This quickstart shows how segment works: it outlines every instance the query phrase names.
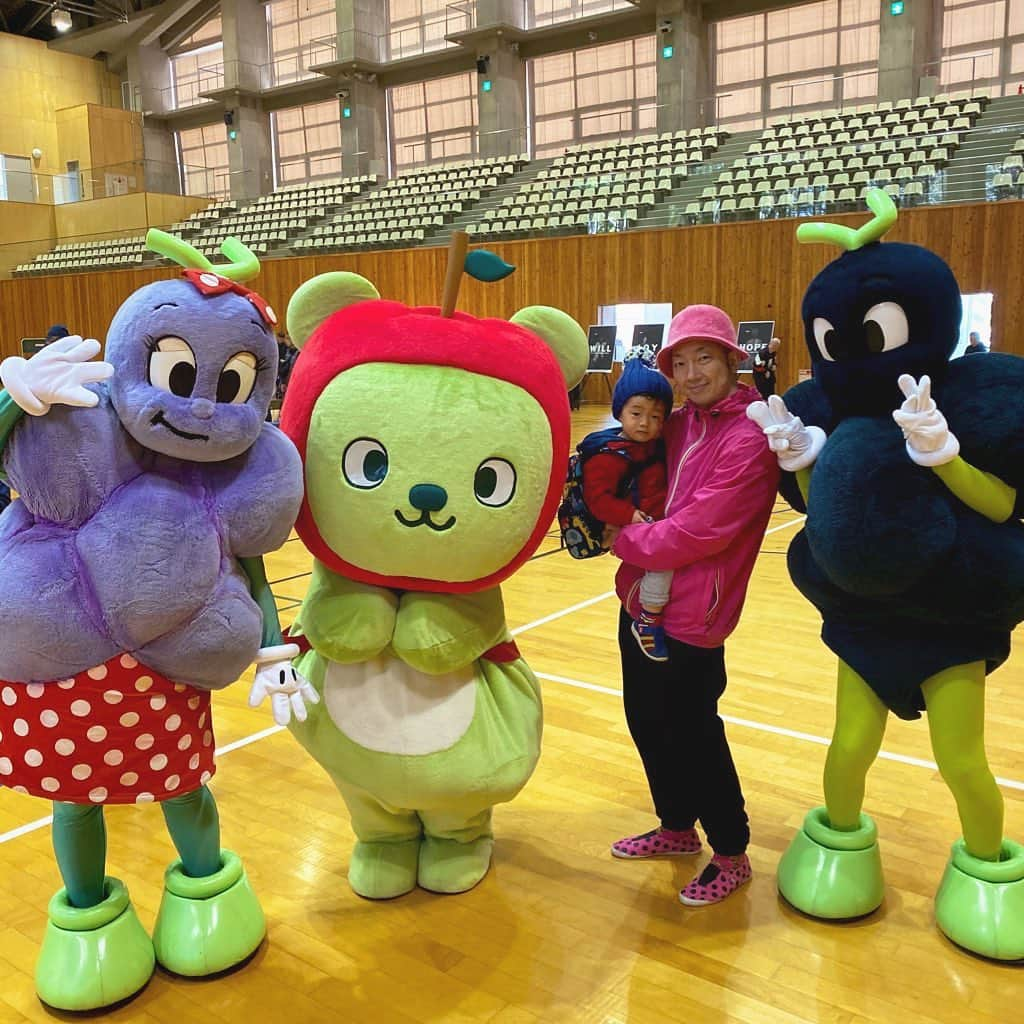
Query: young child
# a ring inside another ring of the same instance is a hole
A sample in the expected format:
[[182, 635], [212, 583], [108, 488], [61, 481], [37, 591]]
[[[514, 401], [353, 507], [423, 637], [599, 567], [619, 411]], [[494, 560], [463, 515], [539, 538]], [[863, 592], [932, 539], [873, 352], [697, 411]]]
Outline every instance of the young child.
[[[584, 499], [590, 512], [605, 524], [619, 527], [663, 518], [667, 486], [663, 444], [659, 440], [664, 423], [672, 409], [674, 392], [667, 378], [638, 358], [627, 359], [612, 396], [612, 415], [622, 424], [619, 437], [605, 445], [614, 451], [601, 451], [587, 459], [582, 471]], [[644, 654], [653, 661], [667, 661], [668, 655], [660, 614], [668, 600], [672, 577], [672, 571], [649, 572], [643, 576], [640, 589], [641, 615], [633, 623], [632, 632]]]

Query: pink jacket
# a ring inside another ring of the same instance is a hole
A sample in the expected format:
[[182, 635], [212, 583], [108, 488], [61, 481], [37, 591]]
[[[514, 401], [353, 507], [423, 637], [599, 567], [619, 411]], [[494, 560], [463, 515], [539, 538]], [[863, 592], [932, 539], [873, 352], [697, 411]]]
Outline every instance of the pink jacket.
[[668, 635], [697, 647], [712, 648], [721, 645], [736, 626], [744, 603], [747, 586], [774, 504], [779, 476], [777, 458], [769, 449], [760, 427], [746, 417], [746, 406], [761, 398], [754, 388], [741, 384], [736, 391], [706, 411], [687, 404], [670, 415], [664, 433], [667, 448], [668, 494], [665, 519], [655, 523], [631, 525], [622, 530], [612, 550], [623, 562], [616, 576], [616, 591], [626, 610], [635, 617], [639, 614], [639, 582], [645, 570], [675, 570], [664, 622]]

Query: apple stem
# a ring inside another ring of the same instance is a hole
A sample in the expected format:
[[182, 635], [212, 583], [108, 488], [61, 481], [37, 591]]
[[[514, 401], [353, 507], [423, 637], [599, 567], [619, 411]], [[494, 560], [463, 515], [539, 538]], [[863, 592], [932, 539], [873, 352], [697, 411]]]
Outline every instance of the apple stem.
[[465, 264], [465, 260], [468, 249], [468, 236], [464, 230], [457, 230], [452, 233], [448, 249], [448, 258], [441, 310], [441, 317], [451, 317], [454, 312]]

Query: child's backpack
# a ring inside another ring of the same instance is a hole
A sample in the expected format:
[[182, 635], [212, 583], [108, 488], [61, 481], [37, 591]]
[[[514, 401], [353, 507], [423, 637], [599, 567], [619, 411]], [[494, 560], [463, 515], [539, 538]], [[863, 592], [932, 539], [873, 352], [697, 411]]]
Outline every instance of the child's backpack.
[[621, 498], [635, 488], [636, 478], [643, 469], [663, 457], [662, 445], [653, 458], [642, 463], [632, 463], [626, 451], [611, 442], [621, 440], [620, 428], [614, 427], [590, 433], [578, 444], [576, 450], [569, 458], [562, 498], [557, 514], [563, 544], [573, 558], [582, 559], [601, 555], [607, 551], [602, 541], [605, 524], [591, 513], [584, 500], [583, 468], [587, 460], [597, 453], [615, 453], [630, 463], [630, 471], [624, 477], [620, 486]]

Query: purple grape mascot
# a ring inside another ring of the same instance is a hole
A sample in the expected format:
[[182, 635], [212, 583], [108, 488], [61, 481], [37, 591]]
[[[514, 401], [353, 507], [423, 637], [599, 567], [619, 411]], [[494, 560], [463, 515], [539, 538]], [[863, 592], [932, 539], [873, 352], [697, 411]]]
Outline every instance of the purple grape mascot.
[[[235, 239], [221, 246], [231, 265], [215, 268], [188, 244], [153, 230], [148, 244], [185, 267], [183, 278], [152, 283], [133, 293], [116, 313], [108, 333], [105, 362], [92, 361], [100, 343], [69, 336], [26, 360], [12, 356], [0, 363], [0, 439], [5, 473], [20, 497], [0, 515], [0, 784], [53, 801], [53, 842], [64, 886], [50, 901], [47, 927], [35, 974], [40, 999], [58, 1009], [91, 1010], [128, 998], [146, 984], [157, 962], [178, 975], [205, 976], [238, 964], [258, 947], [265, 933], [264, 916], [237, 854], [221, 849], [217, 807], [206, 784], [214, 770], [210, 691], [232, 684], [250, 663], [257, 662], [256, 687], [284, 699], [305, 685], [289, 668], [297, 647], [284, 644], [261, 558], [286, 540], [302, 499], [301, 463], [289, 440], [265, 420], [276, 377], [275, 315], [262, 298], [239, 283], [259, 273], [258, 260]], [[141, 926], [124, 883], [105, 874], [106, 840], [103, 805], [159, 801], [179, 858], [170, 867], [152, 940]]]

